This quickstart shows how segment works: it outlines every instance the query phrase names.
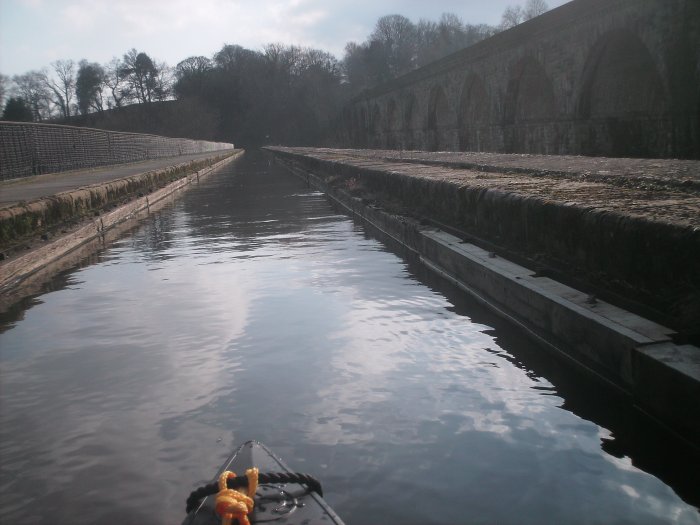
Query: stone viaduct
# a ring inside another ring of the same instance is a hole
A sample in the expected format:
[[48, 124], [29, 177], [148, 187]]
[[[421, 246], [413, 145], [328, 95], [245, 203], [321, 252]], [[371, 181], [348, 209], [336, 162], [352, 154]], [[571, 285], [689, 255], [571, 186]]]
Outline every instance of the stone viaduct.
[[346, 145], [363, 148], [410, 149], [619, 156], [700, 158], [700, 0], [574, 0], [543, 15], [358, 96], [345, 107], [341, 120], [340, 140]]

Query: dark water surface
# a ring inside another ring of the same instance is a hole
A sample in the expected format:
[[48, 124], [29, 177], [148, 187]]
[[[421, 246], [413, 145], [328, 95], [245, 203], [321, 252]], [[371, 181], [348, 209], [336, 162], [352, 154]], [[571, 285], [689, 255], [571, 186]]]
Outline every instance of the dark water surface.
[[261, 158], [253, 155], [209, 178], [99, 254], [98, 261], [56, 277], [49, 292], [34, 298], [0, 324], [0, 523], [180, 523], [188, 491], [211, 477], [235, 444], [253, 438], [265, 442], [296, 470], [310, 472], [323, 481], [328, 501], [348, 523], [700, 523], [692, 490], [699, 465], [621, 402], [555, 364], [516, 333], [444, 285], [430, 279], [328, 204], [324, 197]]

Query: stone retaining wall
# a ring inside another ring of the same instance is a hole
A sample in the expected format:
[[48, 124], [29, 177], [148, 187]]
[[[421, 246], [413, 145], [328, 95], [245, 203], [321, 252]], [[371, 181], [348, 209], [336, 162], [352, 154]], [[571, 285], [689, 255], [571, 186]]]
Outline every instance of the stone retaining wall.
[[0, 180], [108, 165], [119, 164], [144, 160], [213, 151], [234, 149], [233, 144], [167, 137], [47, 124], [0, 122]]
[[135, 198], [145, 196], [187, 175], [212, 166], [230, 157], [236, 158], [240, 156], [231, 151], [224, 151], [209, 158], [176, 163], [166, 168], [103, 183], [67, 191], [26, 203], [20, 203], [0, 210], [0, 249], [7, 255], [15, 244], [33, 236], [52, 233], [56, 228], [60, 229], [68, 222], [74, 222], [119, 206]]
[[[6, 311], [22, 297], [26, 297], [42, 280], [54, 275], [58, 268], [66, 268], [65, 257], [98, 238], [104, 239], [119, 226], [136, 217], [141, 213], [155, 211], [165, 199], [215, 170], [241, 157], [244, 150], [236, 150], [201, 160], [185, 162], [162, 169], [62, 193], [30, 203], [0, 210], [0, 249], [4, 250], [0, 259], [0, 312]], [[6, 250], [2, 242], [6, 233], [16, 237], [21, 231], [29, 235], [45, 232], [41, 239], [28, 239], [15, 249]]]
[[510, 257], [515, 257], [542, 273], [548, 273], [586, 287], [593, 294], [600, 295], [668, 325], [692, 338], [697, 338], [700, 315], [700, 279], [697, 269], [700, 258], [700, 228], [697, 221], [698, 196], [691, 183], [686, 191], [653, 186], [646, 190], [647, 181], [628, 181], [621, 186], [608, 182], [592, 182], [585, 177], [558, 178], [541, 175], [494, 173], [388, 161], [356, 155], [350, 150], [315, 150], [311, 148], [269, 148], [289, 165], [295, 163], [329, 181], [330, 185], [347, 188], [351, 193], [384, 208], [455, 231], [464, 238]]

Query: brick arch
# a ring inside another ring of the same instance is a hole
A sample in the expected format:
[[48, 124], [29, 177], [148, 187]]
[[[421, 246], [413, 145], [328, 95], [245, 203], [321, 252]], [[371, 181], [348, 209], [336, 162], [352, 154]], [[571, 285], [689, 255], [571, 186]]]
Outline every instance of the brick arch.
[[448, 101], [443, 88], [438, 85], [431, 90], [428, 107], [427, 124], [427, 146], [429, 150], [434, 151], [441, 149], [445, 142], [444, 138], [445, 130], [449, 117], [449, 108]]
[[459, 147], [460, 151], [484, 151], [486, 148], [488, 128], [491, 119], [490, 112], [490, 104], [487, 90], [482, 79], [476, 75], [470, 75], [464, 82], [460, 98], [458, 117]]
[[609, 32], [601, 37], [592, 48], [584, 67], [582, 87], [578, 101], [577, 116], [586, 123], [580, 137], [581, 149], [584, 154], [594, 153], [611, 156], [649, 156], [662, 150], [669, 130], [668, 116], [669, 106], [666, 84], [649, 50], [638, 35], [631, 31], [618, 29]]
[[557, 112], [557, 106], [552, 83], [542, 64], [533, 57], [527, 56], [522, 58], [511, 68], [505, 97], [503, 118], [504, 130], [504, 139], [506, 152], [555, 153], [556, 149], [557, 137], [552, 123], [555, 119]]

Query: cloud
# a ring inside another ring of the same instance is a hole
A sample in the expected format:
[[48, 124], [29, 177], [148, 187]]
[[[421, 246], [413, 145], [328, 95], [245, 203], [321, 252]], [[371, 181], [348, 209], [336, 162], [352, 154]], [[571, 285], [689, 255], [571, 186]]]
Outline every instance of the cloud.
[[[384, 0], [380, 2], [373, 0], [202, 0], [195, 2], [189, 0], [67, 0], [48, 2], [44, 0], [0, 0], [0, 67], [3, 73], [12, 75], [44, 67], [57, 58], [106, 62], [132, 48], [146, 52], [154, 58], [173, 65], [191, 55], [210, 56], [227, 43], [258, 50], [268, 43], [279, 42], [323, 49], [341, 58], [347, 41], [364, 41], [381, 15], [400, 13], [415, 21], [424, 18], [437, 20], [443, 12], [453, 12], [469, 23], [497, 23], [504, 8], [517, 0], [495, 0], [485, 3], [480, 0]], [[565, 0], [550, 0], [551, 7], [563, 4]]]

